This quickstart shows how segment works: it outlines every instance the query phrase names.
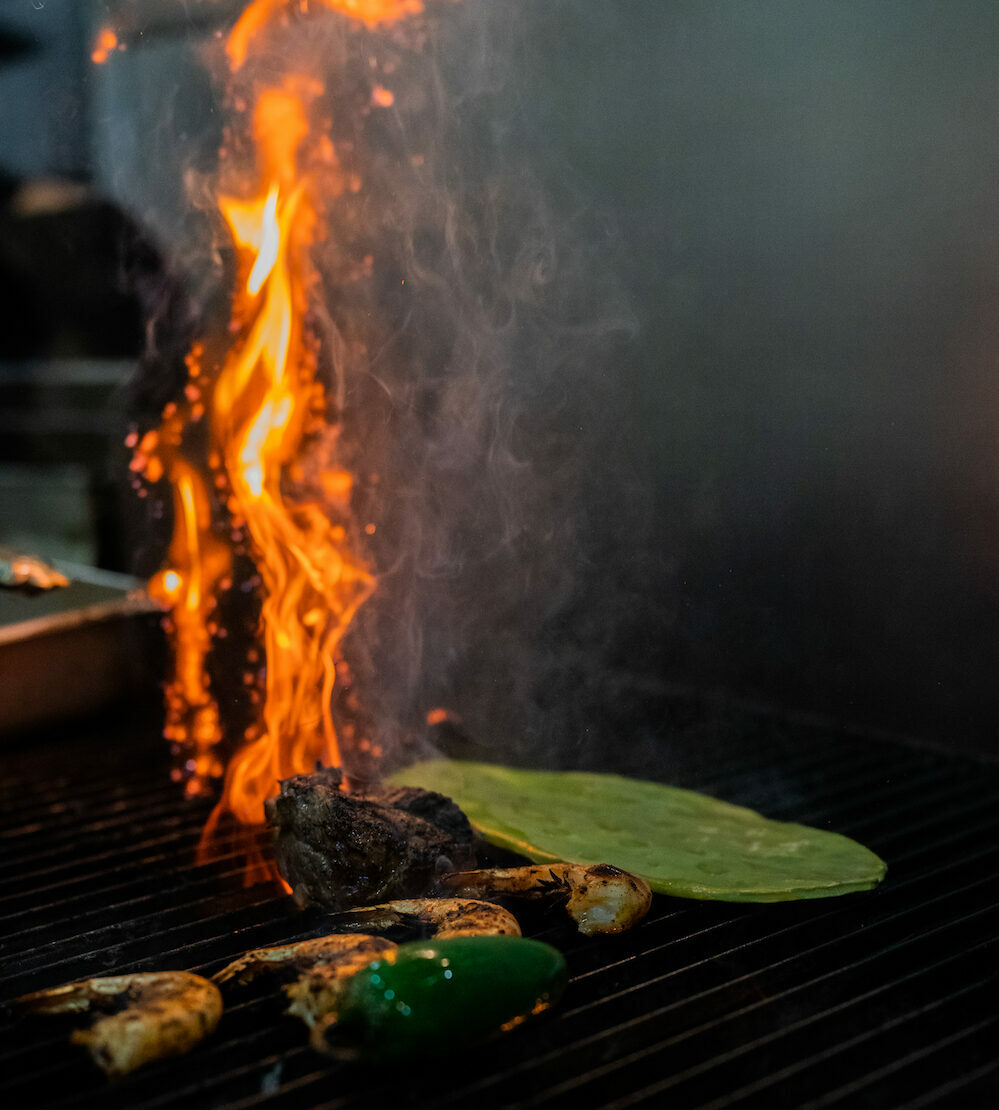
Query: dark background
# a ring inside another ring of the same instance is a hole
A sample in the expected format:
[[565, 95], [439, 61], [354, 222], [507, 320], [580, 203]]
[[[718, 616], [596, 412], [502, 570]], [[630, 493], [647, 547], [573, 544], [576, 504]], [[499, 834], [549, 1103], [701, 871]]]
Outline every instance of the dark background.
[[682, 2], [553, 5], [544, 20], [540, 96], [545, 125], [600, 200], [616, 212], [633, 264], [625, 271], [642, 324], [638, 351], [623, 371], [635, 416], [621, 435], [640, 442], [654, 482], [665, 636], [657, 642], [664, 672], [996, 751], [999, 426], [997, 300], [999, 268], [999, 9], [985, 2]]
[[[618, 629], [617, 665], [649, 685], [683, 682], [995, 752], [999, 691], [999, 10], [990, 0], [840, 0], [618, 0], [522, 0], [508, 10], [520, 24], [503, 95], [515, 109], [517, 147], [556, 188], [568, 181], [603, 220], [607, 262], [616, 268], [639, 328], [606, 368], [618, 395], [610, 465], [643, 509], [642, 540], [628, 556], [629, 516], [604, 518], [611, 559], [628, 559], [627, 615]], [[145, 270], [176, 268], [187, 211], [177, 163], [215, 145], [210, 96], [195, 48], [238, 4], [0, 0], [0, 28], [8, 31], [0, 78], [0, 168], [7, 176], [2, 245], [8, 321], [0, 335], [0, 498], [6, 539], [123, 570], [129, 554], [118, 540], [124, 498], [117, 444], [128, 420], [126, 383], [146, 340], [122, 258], [143, 240]], [[17, 214], [17, 190], [42, 178], [85, 185], [42, 216]], [[88, 63], [94, 29], [107, 19], [132, 20], [128, 49], [98, 68]], [[114, 227], [92, 246], [96, 211]], [[11, 255], [19, 236], [44, 246]]]

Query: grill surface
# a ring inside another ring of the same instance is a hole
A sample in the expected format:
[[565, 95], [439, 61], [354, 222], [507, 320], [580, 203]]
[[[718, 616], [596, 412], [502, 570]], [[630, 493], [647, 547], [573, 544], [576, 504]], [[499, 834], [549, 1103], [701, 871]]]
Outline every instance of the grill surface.
[[[859, 838], [889, 861], [888, 879], [877, 892], [829, 900], [757, 906], [656, 899], [648, 920], [624, 937], [593, 941], [569, 933], [557, 917], [539, 918], [532, 932], [565, 950], [573, 977], [560, 1009], [540, 1023], [463, 1056], [385, 1072], [328, 1062], [309, 1051], [299, 1022], [277, 1017], [265, 998], [228, 1008], [215, 1035], [187, 1057], [155, 1065], [111, 1086], [67, 1045], [64, 1028], [4, 1014], [0, 1044], [0, 1105], [7, 1107], [312, 1107], [606, 1107], [866, 1107], [993, 1106], [999, 1104], [997, 960], [994, 941], [999, 921], [997, 769], [993, 766], [754, 710], [728, 711], [724, 722], [703, 717], [636, 744], [627, 771], [694, 787], [772, 815], [833, 829]], [[189, 969], [209, 974], [245, 950], [325, 932], [320, 915], [301, 914], [273, 886], [243, 888], [236, 856], [198, 867], [193, 852], [208, 806], [187, 801], [169, 780], [161, 748], [141, 729], [119, 728], [109, 737], [85, 736], [0, 760], [0, 950], [4, 999], [77, 978], [140, 970]]]

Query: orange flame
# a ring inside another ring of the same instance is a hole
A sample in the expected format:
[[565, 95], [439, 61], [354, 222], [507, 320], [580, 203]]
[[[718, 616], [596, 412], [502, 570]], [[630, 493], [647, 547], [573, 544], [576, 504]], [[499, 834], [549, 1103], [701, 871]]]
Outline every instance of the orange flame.
[[91, 55], [91, 59], [94, 64], [104, 64], [112, 52], [120, 47], [117, 35], [111, 28], [104, 28], [97, 35]]
[[245, 339], [224, 364], [217, 381], [212, 406], [213, 441], [218, 444], [231, 487], [234, 512], [247, 523], [263, 585], [262, 634], [267, 663], [263, 734], [237, 752], [228, 769], [223, 806], [244, 823], [261, 822], [263, 802], [280, 778], [314, 768], [317, 761], [335, 765], [341, 761], [330, 711], [338, 646], [357, 609], [370, 594], [375, 583], [361, 562], [347, 551], [344, 528], [333, 524], [318, 505], [288, 504], [280, 488], [286, 468], [298, 457], [316, 399], [312, 360], [302, 326], [307, 290], [313, 279], [308, 253], [316, 220], [304, 182], [294, 184], [296, 143], [308, 130], [300, 101], [287, 89], [267, 89], [257, 101], [254, 130], [263, 144], [259, 149], [260, 164], [271, 180], [267, 192], [249, 203], [222, 197], [220, 204], [248, 274], [237, 312], [252, 320]]
[[[173, 657], [172, 672], [166, 681], [166, 737], [190, 751], [187, 769], [187, 793], [200, 794], [222, 773], [222, 765], [213, 752], [220, 737], [218, 707], [210, 692], [205, 663], [211, 647], [211, 622], [217, 591], [232, 566], [229, 550], [213, 533], [210, 498], [201, 476], [179, 451], [184, 427], [200, 404], [198, 390], [190, 392], [195, 404], [167, 404], [159, 430], [148, 432], [136, 446], [131, 466], [153, 482], [166, 475], [173, 489], [174, 529], [165, 566], [149, 582], [149, 594], [170, 610], [169, 634]], [[188, 365], [197, 373], [194, 351]]]
[[[315, 0], [318, 5], [355, 19], [370, 27], [395, 22], [424, 12], [422, 0]], [[255, 0], [243, 12], [230, 33], [226, 47], [232, 70], [236, 71], [244, 64], [251, 41], [261, 29], [275, 17], [289, 8], [288, 0]], [[307, 9], [309, 0], [300, 0], [301, 6]]]
[[[248, 826], [264, 821], [263, 801], [274, 793], [279, 779], [342, 761], [331, 711], [343, 638], [357, 611], [374, 589], [374, 578], [348, 541], [353, 475], [334, 464], [315, 479], [324, 503], [304, 501], [294, 494], [294, 479], [326, 406], [322, 386], [316, 379], [317, 345], [307, 323], [308, 296], [318, 283], [309, 251], [325, 232], [315, 194], [318, 184], [298, 167], [310, 135], [309, 106], [323, 92], [320, 82], [297, 76], [254, 89], [251, 103], [257, 179], [247, 194], [220, 196], [218, 203], [235, 245], [239, 278], [232, 305], [232, 342], [214, 374], [204, 369], [200, 345], [188, 357], [191, 379], [182, 401], [166, 405], [160, 427], [135, 440], [132, 467], [152, 482], [167, 478], [173, 490], [174, 529], [165, 566], [150, 582], [150, 591], [168, 609], [173, 668], [167, 682], [167, 736], [190, 754], [188, 791], [199, 792], [222, 771], [214, 750], [223, 733], [207, 667], [213, 641], [218, 602], [232, 576], [232, 552], [219, 532], [228, 517], [234, 532], [246, 538], [259, 576], [261, 607], [258, 635], [266, 662], [262, 708], [226, 767], [223, 795], [202, 837], [205, 848], [224, 812]], [[231, 69], [238, 70], [265, 24], [290, 10], [289, 0], [253, 0], [236, 23], [226, 45]], [[422, 12], [422, 0], [314, 0], [318, 5], [372, 26]], [[326, 136], [316, 141], [327, 167], [336, 163]], [[216, 474], [211, 484], [192, 459], [203, 455]], [[387, 106], [393, 101], [387, 90], [375, 89], [375, 102]], [[296, 0], [294, 7], [306, 12], [309, 0]]]

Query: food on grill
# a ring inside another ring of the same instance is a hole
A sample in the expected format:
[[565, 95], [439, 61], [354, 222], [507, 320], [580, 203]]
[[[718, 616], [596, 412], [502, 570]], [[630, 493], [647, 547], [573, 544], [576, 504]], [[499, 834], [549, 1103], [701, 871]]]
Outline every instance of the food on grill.
[[236, 959], [212, 977], [212, 981], [221, 988], [245, 986], [264, 974], [301, 973], [322, 966], [354, 970], [365, 965], [384, 951], [396, 946], [385, 938], [353, 934], [349, 935], [335, 934], [274, 947], [253, 950]]
[[294, 981], [283, 988], [289, 1003], [285, 1013], [298, 1017], [310, 1027], [331, 1010], [338, 1001], [346, 985], [353, 976], [371, 963], [372, 959], [380, 957], [396, 948], [395, 944], [381, 938], [368, 938], [381, 940], [382, 947], [376, 955], [370, 952], [364, 954], [359, 950], [354, 954], [332, 963], [326, 962], [318, 963], [306, 970]]
[[462, 811], [446, 797], [414, 787], [393, 787], [377, 793], [347, 793], [340, 789], [341, 776], [337, 770], [328, 769], [282, 781], [279, 794], [266, 802], [267, 817], [275, 829], [276, 859], [282, 874], [292, 886], [294, 898], [301, 907], [316, 904], [332, 909], [422, 895], [440, 873], [474, 866], [473, 833]]
[[396, 900], [381, 904], [344, 911], [334, 914], [332, 919], [338, 929], [357, 930], [383, 930], [401, 927], [430, 932], [435, 939], [487, 936], [521, 936], [521, 930], [515, 918], [505, 909], [489, 902], [457, 898], [428, 898], [411, 900]]
[[541, 942], [506, 935], [417, 942], [401, 946], [351, 977], [333, 1011], [314, 1025], [310, 1040], [315, 1049], [340, 1059], [373, 1061], [402, 1057], [458, 1052], [471, 1044], [512, 1029], [556, 1004], [563, 992], [567, 976], [566, 962], [557, 950]]
[[193, 973], [174, 971], [136, 974], [84, 980], [24, 996], [17, 1001], [20, 1007], [31, 1013], [49, 1015], [95, 1012], [99, 1015], [89, 1028], [75, 1030], [70, 1037], [73, 1043], [85, 1046], [96, 1064], [110, 1077], [121, 1077], [148, 1062], [185, 1053], [214, 1031], [222, 1012], [223, 1005], [219, 990], [213, 983]]
[[[227, 991], [250, 983], [262, 975], [297, 976], [281, 988], [290, 1002], [285, 1012], [300, 1018], [311, 1027], [338, 1006], [353, 976], [376, 960], [393, 960], [397, 945], [387, 939], [351, 931], [249, 952], [232, 962], [214, 976], [214, 982]], [[495, 904], [465, 899], [402, 900], [333, 914], [337, 928], [351, 930], [388, 929], [399, 927], [433, 931], [437, 940], [458, 937], [520, 936], [519, 926], [510, 913]]]
[[442, 760], [420, 763], [394, 775], [393, 779], [451, 795], [485, 839], [539, 862], [606, 860], [645, 879], [654, 891], [691, 898], [759, 902], [825, 897], [873, 888], [883, 877], [887, 866], [877, 855], [847, 837], [801, 825], [769, 820], [755, 812], [687, 790], [605, 774], [519, 770], [486, 764]]
[[334, 1005], [347, 981], [352, 975], [397, 946], [387, 938], [353, 934], [348, 935], [336, 934], [280, 946], [251, 951], [229, 964], [213, 977], [213, 981], [226, 992], [246, 986], [264, 975], [283, 977], [296, 976], [294, 981], [284, 984], [282, 989], [290, 1003], [285, 1012], [300, 1018], [310, 1027]]
[[462, 897], [485, 898], [496, 896], [561, 900], [582, 934], [591, 935], [619, 933], [633, 926], [647, 913], [651, 903], [652, 891], [644, 880], [608, 864], [583, 865], [556, 863], [509, 868], [496, 868], [449, 874], [441, 877], [437, 887]]

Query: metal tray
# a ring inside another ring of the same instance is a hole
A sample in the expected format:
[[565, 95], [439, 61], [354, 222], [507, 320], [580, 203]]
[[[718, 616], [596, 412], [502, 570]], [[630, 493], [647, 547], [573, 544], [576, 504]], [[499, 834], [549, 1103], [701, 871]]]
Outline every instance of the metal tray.
[[68, 587], [32, 596], [0, 590], [0, 737], [56, 721], [92, 713], [149, 687], [159, 638], [157, 608], [135, 579], [90, 568], [59, 564], [72, 581]]

